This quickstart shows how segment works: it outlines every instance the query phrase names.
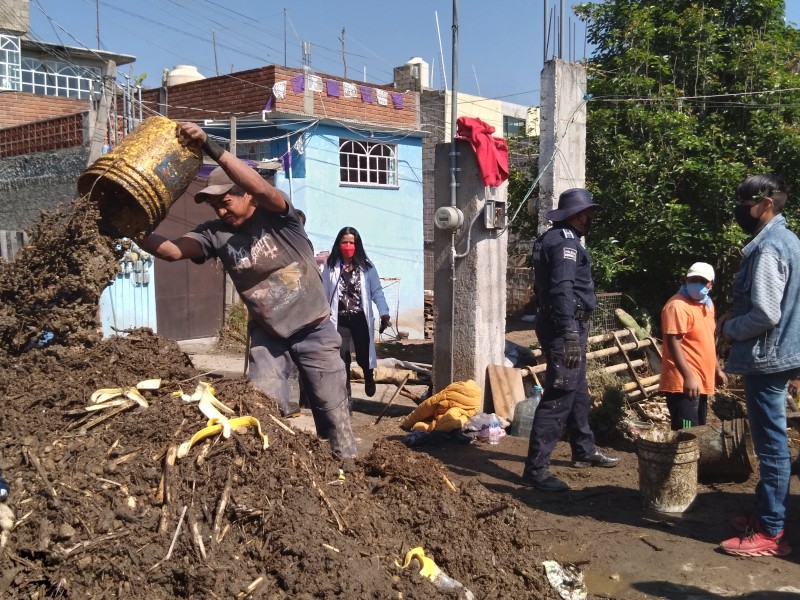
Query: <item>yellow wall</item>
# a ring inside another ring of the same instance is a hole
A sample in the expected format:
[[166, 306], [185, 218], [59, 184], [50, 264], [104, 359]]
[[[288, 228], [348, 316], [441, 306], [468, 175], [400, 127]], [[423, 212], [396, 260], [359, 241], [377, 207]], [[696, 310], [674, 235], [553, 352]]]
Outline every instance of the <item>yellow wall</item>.
[[[503, 136], [503, 115], [508, 113], [504, 112], [504, 105], [509, 106], [509, 103], [498, 100], [479, 97], [459, 92], [457, 112], [459, 117], [467, 117], [478, 118], [495, 128], [495, 135], [499, 137]], [[535, 107], [525, 107], [521, 105], [516, 105], [524, 115], [517, 118], [525, 118], [527, 134], [533, 136], [539, 136], [539, 109]], [[451, 101], [452, 92], [448, 91], [445, 95], [446, 108], [445, 113], [445, 131], [450, 132]]]

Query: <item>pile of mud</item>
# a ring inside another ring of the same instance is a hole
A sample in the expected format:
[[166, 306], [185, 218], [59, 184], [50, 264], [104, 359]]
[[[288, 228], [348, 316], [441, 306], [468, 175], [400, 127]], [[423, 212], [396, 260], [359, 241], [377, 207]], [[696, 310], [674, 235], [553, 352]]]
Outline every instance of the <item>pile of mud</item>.
[[[200, 443], [168, 470], [168, 449], [189, 438], [206, 423], [196, 406], [170, 394], [175, 390], [193, 390], [198, 375], [177, 345], [144, 329], [73, 352], [30, 351], [0, 372], [0, 394], [6, 400], [2, 418], [2, 463], [13, 488], [9, 503], [17, 519], [1, 557], [0, 597], [230, 598], [239, 597], [296, 598], [438, 598], [431, 583], [394, 565], [411, 548], [422, 545], [448, 574], [465, 584], [478, 597], [548, 597], [539, 575], [534, 525], [516, 510], [517, 502], [490, 492], [479, 484], [451, 482], [440, 462], [393, 442], [379, 442], [343, 479], [326, 443], [304, 432], [291, 433], [274, 422], [275, 403], [242, 380], [216, 381], [216, 396], [241, 415], [257, 416], [270, 443], [265, 451], [252, 429]], [[102, 387], [126, 387], [153, 376], [162, 378], [162, 389], [145, 393], [150, 407], [134, 405], [114, 415], [85, 411], [91, 392]]]
[[[453, 481], [439, 462], [394, 442], [380, 441], [343, 478], [326, 442], [278, 424], [276, 403], [243, 380], [215, 380], [216, 396], [240, 415], [256, 416], [270, 444], [266, 450], [252, 428], [199, 442], [186, 457], [170, 461], [177, 446], [207, 424], [196, 403], [184, 401], [172, 391], [192, 392], [201, 377], [177, 344], [144, 329], [100, 342], [95, 328], [98, 297], [117, 269], [114, 245], [93, 233], [93, 217], [66, 213], [43, 217], [24, 253], [0, 270], [1, 338], [9, 354], [0, 361], [0, 396], [5, 404], [0, 416], [0, 462], [12, 487], [8, 503], [15, 516], [14, 527], [0, 536], [0, 598], [49, 598], [455, 598], [458, 593], [437, 591], [429, 581], [396, 565], [411, 548], [422, 545], [444, 571], [471, 590], [476, 598], [555, 597], [541, 575], [536, 528], [513, 499], [492, 493], [478, 483]], [[152, 377], [163, 380], [158, 390], [144, 391], [148, 407], [131, 402], [101, 411], [86, 411], [92, 393], [99, 388], [127, 388]]]

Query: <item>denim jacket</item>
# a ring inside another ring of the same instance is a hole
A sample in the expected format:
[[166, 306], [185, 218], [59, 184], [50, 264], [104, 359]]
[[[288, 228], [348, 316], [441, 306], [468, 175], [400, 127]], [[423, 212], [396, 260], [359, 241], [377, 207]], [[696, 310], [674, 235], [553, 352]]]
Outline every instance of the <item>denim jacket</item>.
[[779, 213], [742, 249], [743, 259], [733, 285], [733, 316], [724, 325], [724, 334], [734, 340], [725, 367], [726, 372], [734, 374], [762, 374], [780, 372], [800, 368], [800, 257], [800, 239], [786, 227], [785, 218]]

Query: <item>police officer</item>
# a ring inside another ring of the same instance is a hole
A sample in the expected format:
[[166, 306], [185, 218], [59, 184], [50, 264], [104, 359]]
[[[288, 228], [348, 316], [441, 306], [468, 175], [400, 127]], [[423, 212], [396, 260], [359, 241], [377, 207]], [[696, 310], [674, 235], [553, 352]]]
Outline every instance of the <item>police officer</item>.
[[533, 249], [534, 289], [538, 304], [535, 330], [547, 363], [543, 396], [535, 414], [522, 480], [522, 484], [544, 491], [558, 492], [569, 490], [569, 485], [549, 472], [550, 457], [565, 427], [569, 428], [573, 466], [579, 468], [592, 466], [613, 467], [619, 462], [618, 458], [607, 456], [598, 451], [588, 421], [590, 399], [586, 377], [586, 347], [591, 315], [597, 304], [589, 256], [580, 239], [589, 233], [593, 212], [600, 207], [593, 202], [591, 194], [586, 189], [572, 188], [559, 195], [559, 208], [546, 213], [545, 217], [553, 221], [553, 227], [535, 240]]

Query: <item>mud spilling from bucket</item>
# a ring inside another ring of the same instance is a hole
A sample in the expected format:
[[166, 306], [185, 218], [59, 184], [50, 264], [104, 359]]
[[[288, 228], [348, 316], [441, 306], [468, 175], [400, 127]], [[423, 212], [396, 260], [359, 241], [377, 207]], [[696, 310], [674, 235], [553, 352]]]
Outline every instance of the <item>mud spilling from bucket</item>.
[[197, 174], [202, 164], [202, 155], [199, 148], [181, 145], [176, 135], [177, 123], [164, 117], [156, 116], [147, 119], [110, 152], [97, 159], [78, 179], [79, 193], [88, 197], [98, 205], [101, 217], [100, 228], [103, 233], [116, 238], [126, 237], [139, 240], [151, 233], [166, 216], [173, 203], [183, 194]]
[[699, 450], [696, 436], [685, 431], [669, 432], [655, 430], [644, 434], [636, 440], [639, 474], [639, 484], [643, 507], [648, 510], [660, 513], [679, 514], [688, 509], [696, 497]]
[[116, 242], [100, 234], [97, 225], [99, 218], [97, 206], [83, 197], [42, 215], [29, 231], [30, 241], [10, 262], [0, 261], [0, 364], [33, 349], [45, 349], [49, 352], [62, 347], [87, 347], [99, 342], [98, 304], [101, 293], [118, 272], [118, 250]]

